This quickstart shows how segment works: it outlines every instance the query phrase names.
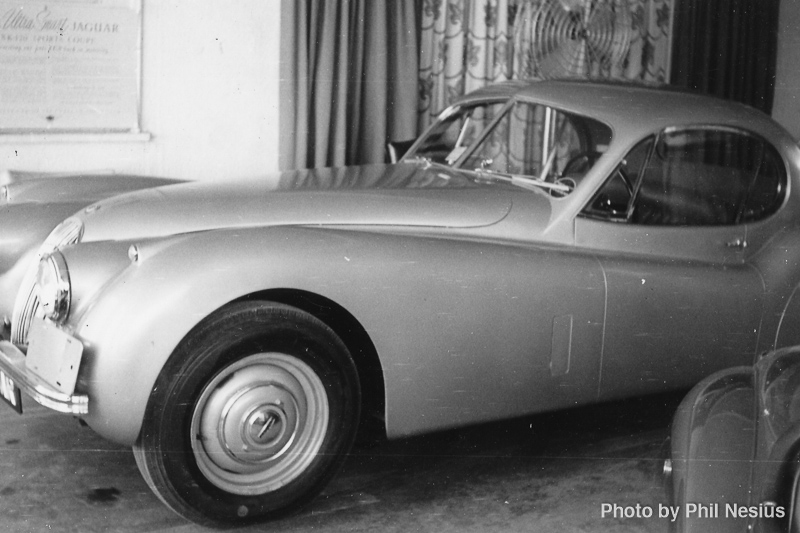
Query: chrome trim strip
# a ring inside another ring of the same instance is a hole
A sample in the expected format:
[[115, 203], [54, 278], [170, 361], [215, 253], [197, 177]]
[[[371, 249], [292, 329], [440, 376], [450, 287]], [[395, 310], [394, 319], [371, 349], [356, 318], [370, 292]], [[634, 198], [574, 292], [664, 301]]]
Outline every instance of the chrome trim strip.
[[65, 394], [57, 390], [27, 369], [25, 363], [25, 356], [18, 348], [8, 341], [0, 341], [0, 368], [24, 393], [43, 406], [62, 413], [77, 415], [88, 415], [89, 402], [88, 395], [82, 394]]

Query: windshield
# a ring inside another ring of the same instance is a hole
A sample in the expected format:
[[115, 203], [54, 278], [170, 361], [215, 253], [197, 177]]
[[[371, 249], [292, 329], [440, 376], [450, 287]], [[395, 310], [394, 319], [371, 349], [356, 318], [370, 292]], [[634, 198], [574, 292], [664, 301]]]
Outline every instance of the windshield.
[[515, 102], [512, 106], [505, 102], [489, 102], [455, 108], [446, 113], [431, 129], [415, 151], [407, 155], [406, 159], [419, 159], [463, 169], [475, 173], [480, 177], [508, 182], [528, 188], [545, 189], [555, 196], [564, 196], [574, 190], [611, 142], [611, 130], [605, 125], [593, 119], [561, 111], [547, 106], [524, 102]]
[[422, 158], [441, 164], [453, 165], [458, 159], [482, 134], [495, 118], [499, 117], [506, 106], [506, 101], [492, 103], [483, 103], [478, 105], [464, 106], [443, 114], [428, 133], [423, 142], [413, 153], [406, 156]]

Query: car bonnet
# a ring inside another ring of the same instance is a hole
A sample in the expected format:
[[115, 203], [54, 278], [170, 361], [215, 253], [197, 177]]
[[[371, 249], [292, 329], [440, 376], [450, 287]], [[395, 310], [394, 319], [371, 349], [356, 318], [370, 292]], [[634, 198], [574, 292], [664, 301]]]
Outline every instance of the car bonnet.
[[[228, 228], [261, 227], [281, 225], [400, 226], [463, 228], [491, 225], [505, 217], [512, 207], [511, 191], [498, 185], [478, 185], [457, 172], [422, 168], [413, 164], [401, 164], [287, 172], [274, 179], [227, 182], [196, 182], [157, 188], [116, 196], [91, 205], [79, 214], [85, 225], [83, 241], [110, 240], [157, 237], [189, 232]], [[542, 197], [543, 210], [549, 214], [549, 202]]]
[[81, 207], [111, 196], [137, 190], [183, 182], [183, 180], [158, 178], [132, 175], [98, 174], [94, 175], [76, 175], [33, 177], [28, 176], [5, 178], [0, 174], [0, 185], [3, 189], [0, 199], [0, 206], [20, 204], [33, 204], [80, 203]]

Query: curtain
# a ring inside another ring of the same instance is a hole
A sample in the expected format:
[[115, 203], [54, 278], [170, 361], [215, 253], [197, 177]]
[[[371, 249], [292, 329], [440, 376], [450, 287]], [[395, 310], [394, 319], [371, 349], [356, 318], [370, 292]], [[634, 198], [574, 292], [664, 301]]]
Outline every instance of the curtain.
[[280, 169], [306, 168], [383, 162], [386, 142], [410, 139], [416, 135], [416, 109], [418, 56], [415, 0], [293, 0], [281, 3], [281, 77], [280, 90], [281, 110]]
[[671, 83], [748, 104], [769, 113], [773, 103], [777, 49], [779, 0], [678, 0], [675, 15], [675, 31], [677, 37], [674, 44]]
[[419, 84], [419, 120], [418, 131], [422, 131], [440, 111], [447, 107], [456, 97], [488, 84], [511, 79], [511, 46], [509, 17], [511, 13], [509, 0], [422, 0], [421, 16]]
[[677, 35], [673, 29], [674, 2], [679, 0], [630, 0], [629, 5], [632, 16], [632, 37], [628, 53], [623, 63], [623, 70], [617, 77], [624, 79], [651, 82], [668, 82], [671, 63], [672, 41], [672, 35]]
[[[488, 84], [511, 79], [542, 79], [534, 59], [534, 19], [548, 0], [424, 0], [421, 13], [419, 131], [428, 125], [436, 114], [450, 104], [456, 97]], [[627, 35], [628, 46], [618, 62], [605, 71], [593, 68], [591, 74], [605, 78], [645, 81], [667, 81], [670, 68], [673, 5], [676, 0], [604, 0], [610, 4], [627, 1], [630, 15], [630, 31]], [[567, 7], [582, 5], [584, 0], [562, 0]]]

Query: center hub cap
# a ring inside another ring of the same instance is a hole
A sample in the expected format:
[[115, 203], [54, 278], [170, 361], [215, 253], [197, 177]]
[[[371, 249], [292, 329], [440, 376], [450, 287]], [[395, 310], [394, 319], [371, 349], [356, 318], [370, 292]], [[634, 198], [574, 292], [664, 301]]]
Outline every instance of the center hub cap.
[[255, 411], [249, 418], [245, 426], [247, 434], [245, 440], [252, 442], [256, 446], [267, 445], [280, 437], [285, 427], [286, 415], [276, 406], [265, 406]]
[[292, 441], [298, 428], [298, 408], [292, 396], [282, 387], [272, 384], [258, 384], [236, 393], [227, 401], [219, 428], [219, 437], [232, 458], [243, 463], [258, 463], [272, 460], [283, 454]]

